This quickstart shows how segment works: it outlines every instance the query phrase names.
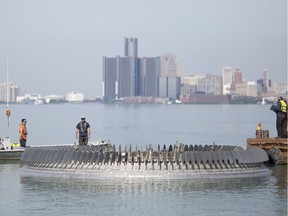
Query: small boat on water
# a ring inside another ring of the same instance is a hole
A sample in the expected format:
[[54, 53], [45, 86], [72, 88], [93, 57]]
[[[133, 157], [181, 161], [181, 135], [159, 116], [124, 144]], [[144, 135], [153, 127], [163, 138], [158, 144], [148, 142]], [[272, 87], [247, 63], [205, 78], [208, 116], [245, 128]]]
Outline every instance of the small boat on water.
[[264, 105], [268, 104], [267, 103], [267, 101], [265, 101], [265, 97], [264, 99], [263, 97], [261, 102], [257, 102], [257, 104]]
[[9, 138], [7, 137], [3, 138], [0, 138], [0, 160], [20, 160], [23, 152], [25, 151], [25, 148], [19, 146], [19, 144], [13, 144], [11, 143]]
[[8, 75], [8, 58], [7, 60], [7, 72], [6, 91], [6, 99], [7, 103], [6, 112], [8, 127], [8, 137], [2, 138], [0, 136], [0, 160], [20, 160], [21, 158], [21, 156], [25, 149], [24, 147], [20, 147], [20, 145], [18, 144], [12, 144], [10, 140], [10, 119], [11, 111], [9, 108], [8, 86], [9, 82]]

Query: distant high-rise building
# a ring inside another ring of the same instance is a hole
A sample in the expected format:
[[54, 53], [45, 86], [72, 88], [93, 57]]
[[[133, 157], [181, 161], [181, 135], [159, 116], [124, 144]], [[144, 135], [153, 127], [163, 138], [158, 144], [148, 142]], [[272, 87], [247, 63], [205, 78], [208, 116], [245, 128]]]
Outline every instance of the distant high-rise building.
[[226, 95], [232, 93], [230, 92], [232, 81], [233, 83], [232, 74], [232, 67], [226, 66], [227, 67], [222, 67], [222, 72], [223, 88], [223, 95]]
[[181, 78], [179, 77], [161, 77], [163, 76], [159, 77], [159, 97], [165, 98], [166, 97], [167, 97], [171, 99], [177, 99], [180, 97], [181, 85]]
[[102, 88], [103, 96], [114, 99], [117, 98], [134, 96], [139, 95], [139, 91], [137, 88], [137, 83], [139, 78], [138, 71], [138, 63], [137, 58], [123, 57], [118, 56], [115, 58], [111, 58], [103, 57], [103, 81]]
[[207, 74], [207, 75], [205, 79], [205, 93], [207, 94], [222, 95], [222, 77], [219, 75]]
[[117, 87], [118, 82], [117, 71], [117, 58], [113, 58], [103, 57], [103, 69], [102, 80], [103, 78], [102, 85], [102, 96], [103, 96], [114, 99], [118, 96], [118, 91], [117, 93], [118, 85]]
[[137, 38], [125, 38], [124, 41], [124, 56], [127, 57], [136, 57], [134, 58], [138, 57], [138, 42]]
[[73, 103], [77, 102], [75, 103], [83, 102], [84, 100], [84, 94], [79, 92], [71, 92], [67, 94], [66, 95], [66, 100], [69, 102]]
[[267, 94], [269, 92], [269, 88], [270, 88], [272, 84], [270, 83], [272, 83], [270, 79], [269, 78], [269, 71], [270, 70], [266, 69], [263, 71], [262, 78], [258, 80], [257, 79], [257, 83], [258, 89], [257, 87], [258, 91], [257, 89], [258, 93], [258, 95]]
[[177, 77], [181, 76], [180, 64], [179, 63], [177, 59], [173, 54], [166, 53], [161, 56], [161, 72], [160, 76], [163, 77]]
[[140, 70], [140, 95], [145, 97], [149, 96], [158, 97], [159, 95], [159, 85], [160, 65], [160, 57], [151, 57], [149, 58], [145, 57], [141, 59], [140, 60], [139, 68]]
[[241, 84], [242, 82], [242, 71], [241, 73], [240, 69], [236, 69], [235, 71], [234, 78], [234, 84]]
[[189, 96], [190, 94], [201, 93], [217, 95], [222, 95], [222, 76], [218, 75], [208, 74], [199, 74], [197, 75], [192, 75], [188, 77], [184, 77], [183, 88], [182, 94], [186, 96]]
[[139, 73], [137, 53], [137, 38], [125, 38], [124, 43], [124, 57], [117, 56], [113, 58], [103, 57], [103, 69], [102, 96], [108, 98], [112, 99], [124, 97], [137, 96], [139, 95]]
[[182, 90], [181, 94], [188, 96], [189, 94], [193, 94], [199, 91], [204, 90], [204, 87], [202, 88], [201, 80], [206, 78], [206, 75], [202, 74], [194, 74], [196, 75], [191, 75], [188, 77], [183, 77], [183, 83]]
[[250, 82], [244, 81], [240, 84], [236, 84], [235, 91], [235, 95], [240, 96], [246, 96], [253, 97], [257, 97], [257, 86], [256, 82]]
[[167, 97], [171, 99], [178, 99], [180, 95], [181, 89], [181, 74], [180, 65], [176, 57], [172, 54], [168, 53], [164, 54], [160, 57], [161, 61], [161, 70], [159, 80], [159, 97]]
[[269, 86], [269, 70], [267, 69], [266, 68], [263, 72], [263, 87], [268, 88]]
[[17, 96], [21, 95], [20, 94], [20, 88], [16, 84], [12, 82], [7, 82], [9, 83], [0, 84], [0, 101], [7, 102], [16, 102]]
[[175, 55], [167, 54], [161, 57], [153, 57], [137, 58], [137, 38], [125, 38], [124, 43], [125, 50], [124, 57], [118, 56], [114, 58], [103, 57], [103, 71], [102, 92], [102, 96], [108, 98], [112, 99], [124, 97], [142, 96], [147, 97], [168, 97], [177, 100], [180, 95], [180, 84], [181, 86], [180, 67]]

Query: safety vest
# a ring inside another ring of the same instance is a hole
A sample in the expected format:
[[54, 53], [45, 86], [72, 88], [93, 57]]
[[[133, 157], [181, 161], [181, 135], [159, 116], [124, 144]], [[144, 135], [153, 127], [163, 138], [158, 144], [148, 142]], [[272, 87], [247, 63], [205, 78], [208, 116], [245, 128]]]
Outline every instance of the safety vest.
[[25, 139], [26, 141], [27, 137], [27, 133], [26, 126], [21, 124], [20, 126], [19, 124], [19, 126], [20, 139]]
[[287, 112], [287, 105], [285, 101], [284, 100], [280, 100], [281, 106], [281, 111], [285, 113]]

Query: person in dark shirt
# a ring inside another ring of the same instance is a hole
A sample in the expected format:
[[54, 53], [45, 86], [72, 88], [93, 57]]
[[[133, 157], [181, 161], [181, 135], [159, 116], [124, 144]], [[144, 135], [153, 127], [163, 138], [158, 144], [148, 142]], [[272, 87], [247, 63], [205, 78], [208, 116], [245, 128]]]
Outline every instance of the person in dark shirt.
[[277, 102], [276, 105], [272, 105], [270, 109], [271, 110], [275, 112], [277, 117], [276, 120], [277, 137], [280, 138], [287, 138], [287, 102], [282, 98], [284, 97], [279, 97]]
[[76, 136], [76, 140], [79, 139], [79, 145], [87, 145], [90, 138], [90, 125], [86, 120], [85, 116], [83, 116], [82, 115], [81, 120], [76, 126], [76, 130], [75, 134]]

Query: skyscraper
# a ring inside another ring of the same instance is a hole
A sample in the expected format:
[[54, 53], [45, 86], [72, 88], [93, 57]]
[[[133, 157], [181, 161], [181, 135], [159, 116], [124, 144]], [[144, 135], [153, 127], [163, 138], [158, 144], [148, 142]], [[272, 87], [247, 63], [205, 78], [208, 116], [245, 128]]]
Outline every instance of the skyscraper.
[[269, 70], [267, 69], [266, 68], [263, 72], [263, 87], [268, 88], [269, 86]]
[[237, 69], [235, 70], [234, 79], [234, 83], [237, 84], [241, 84], [242, 82], [242, 74], [240, 70], [241, 69]]
[[160, 57], [146, 57], [139, 59], [140, 63], [139, 65], [140, 73], [140, 95], [146, 97], [152, 96], [153, 97], [158, 97], [159, 95], [159, 85], [160, 65]]
[[117, 58], [113, 58], [103, 57], [103, 62], [102, 87], [102, 97], [104, 97], [114, 99], [118, 97], [118, 86], [117, 67]]
[[0, 84], [0, 101], [11, 102], [16, 102], [17, 95], [18, 97], [20, 93], [20, 88], [16, 84], [12, 82], [7, 82], [9, 83]]
[[124, 56], [127, 57], [133, 57], [137, 58], [138, 56], [138, 42], [137, 38], [125, 38], [124, 41]]
[[223, 95], [226, 95], [232, 93], [230, 92], [232, 81], [233, 81], [232, 76], [233, 78], [232, 73], [232, 67], [226, 66], [227, 67], [222, 67], [222, 71], [223, 87]]
[[142, 96], [147, 97], [168, 97], [174, 99], [178, 99], [180, 94], [181, 81], [179, 64], [175, 56], [170, 54], [163, 55], [162, 57], [150, 57], [138, 58], [137, 50], [138, 50], [136, 38], [125, 38], [124, 43], [124, 57], [117, 56], [114, 58], [103, 57], [103, 71], [102, 92], [102, 96], [107, 99], [112, 99], [124, 97]]
[[159, 97], [167, 97], [173, 99], [178, 99], [180, 95], [181, 89], [181, 74], [180, 65], [175, 55], [168, 53], [161, 55], [161, 71], [159, 79]]
[[103, 81], [102, 85], [103, 91], [102, 89], [103, 95], [101, 95], [111, 99], [125, 97], [129, 97], [139, 95], [138, 84], [139, 75], [138, 74], [138, 58], [124, 57], [116, 56], [118, 57], [112, 58], [103, 57]]
[[180, 65], [177, 59], [174, 54], [166, 53], [161, 56], [161, 72], [160, 76], [163, 77], [177, 77], [181, 76]]

